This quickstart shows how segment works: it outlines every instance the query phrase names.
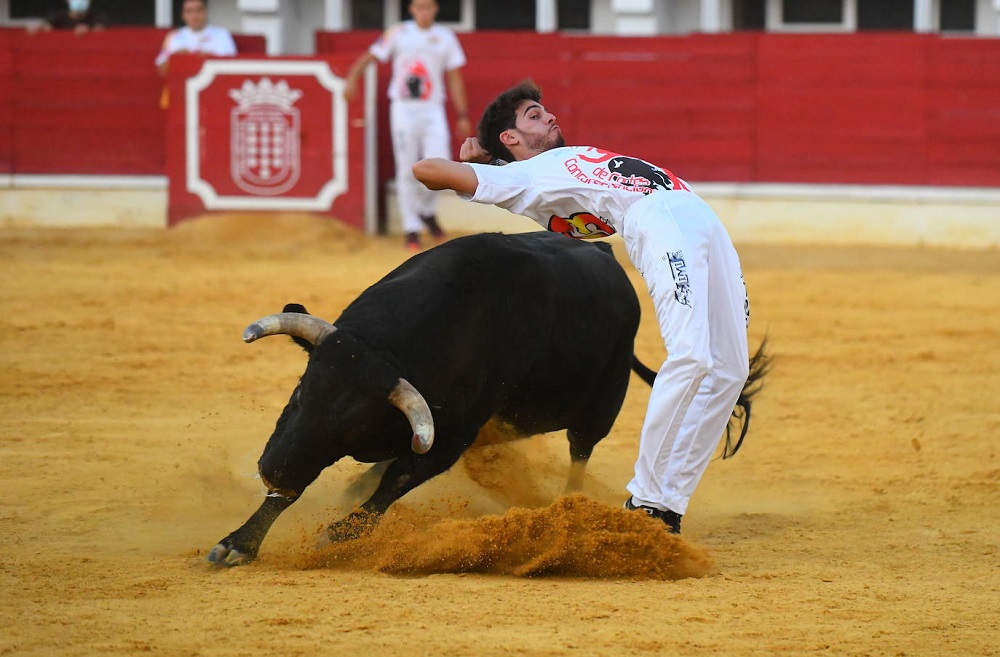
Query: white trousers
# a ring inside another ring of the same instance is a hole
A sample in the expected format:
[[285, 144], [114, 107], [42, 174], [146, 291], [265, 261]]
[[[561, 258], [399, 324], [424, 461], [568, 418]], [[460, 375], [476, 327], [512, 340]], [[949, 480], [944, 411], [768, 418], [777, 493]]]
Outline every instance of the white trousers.
[[644, 278], [653, 301], [667, 355], [654, 381], [641, 434], [634, 477], [627, 487], [635, 503], [683, 514], [719, 443], [748, 374], [747, 330], [749, 307], [739, 259], [726, 230], [711, 208], [696, 194], [683, 191], [666, 191], [654, 193], [636, 203], [627, 213], [622, 231], [629, 257]]
[[395, 181], [403, 232], [419, 232], [424, 228], [420, 216], [435, 215], [438, 193], [430, 190], [416, 180], [412, 173], [412, 166], [422, 158], [437, 157], [451, 159], [450, 137], [445, 109], [440, 103], [398, 100], [390, 103], [390, 123], [396, 172]]

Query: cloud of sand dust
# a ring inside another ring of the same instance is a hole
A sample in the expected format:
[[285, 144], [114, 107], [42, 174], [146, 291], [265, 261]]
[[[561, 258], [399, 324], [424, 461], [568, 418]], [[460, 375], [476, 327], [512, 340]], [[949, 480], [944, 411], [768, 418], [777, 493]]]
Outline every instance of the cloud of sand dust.
[[[460, 481], [450, 480], [449, 499], [468, 494], [487, 498], [502, 508], [519, 507], [531, 509], [547, 506], [560, 494], [583, 492], [595, 499], [602, 500], [624, 496], [620, 492], [609, 488], [597, 479], [585, 473], [580, 490], [566, 490], [570, 467], [570, 459], [563, 432], [524, 439], [506, 433], [504, 428], [491, 421], [482, 428], [475, 443], [465, 451], [453, 470], [462, 472], [476, 489], [462, 488]], [[342, 490], [334, 499], [335, 505], [346, 512], [360, 505], [375, 491], [384, 471], [384, 463], [356, 472], [345, 480]], [[439, 478], [435, 483], [440, 486], [444, 485]]]
[[537, 577], [564, 577], [671, 580], [708, 575], [715, 570], [708, 553], [667, 532], [663, 524], [642, 514], [611, 507], [578, 494], [561, 497], [544, 509], [511, 509], [502, 515], [459, 520], [427, 515], [397, 502], [369, 537], [308, 551], [298, 567], [375, 571], [403, 575], [424, 575], [444, 573], [474, 573]]

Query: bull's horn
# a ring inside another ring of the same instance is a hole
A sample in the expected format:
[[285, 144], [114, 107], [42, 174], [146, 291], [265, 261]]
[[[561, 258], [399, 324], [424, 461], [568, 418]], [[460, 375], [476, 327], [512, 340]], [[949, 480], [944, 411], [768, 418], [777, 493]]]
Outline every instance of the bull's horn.
[[304, 339], [316, 346], [337, 329], [334, 325], [316, 316], [302, 313], [277, 313], [259, 319], [247, 327], [243, 334], [242, 338], [245, 342], [249, 343], [266, 336], [284, 334]]
[[434, 426], [432, 414], [426, 401], [416, 388], [404, 379], [400, 378], [396, 386], [389, 395], [387, 400], [405, 414], [411, 426], [413, 433], [411, 448], [416, 454], [423, 454], [429, 451], [433, 443], [434, 437]]

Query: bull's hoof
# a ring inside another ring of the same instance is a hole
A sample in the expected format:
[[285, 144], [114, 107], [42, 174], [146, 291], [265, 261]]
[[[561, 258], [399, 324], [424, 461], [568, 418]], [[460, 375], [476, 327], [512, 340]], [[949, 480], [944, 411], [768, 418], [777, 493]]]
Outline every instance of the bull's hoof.
[[256, 556], [249, 551], [244, 552], [237, 549], [232, 545], [228, 539], [225, 539], [212, 549], [208, 555], [207, 560], [211, 563], [221, 566], [230, 567], [245, 565], [251, 562]]
[[327, 537], [331, 543], [343, 542], [358, 539], [371, 533], [381, 518], [381, 514], [372, 513], [361, 510], [356, 510], [341, 520], [335, 522], [328, 526], [326, 531]]

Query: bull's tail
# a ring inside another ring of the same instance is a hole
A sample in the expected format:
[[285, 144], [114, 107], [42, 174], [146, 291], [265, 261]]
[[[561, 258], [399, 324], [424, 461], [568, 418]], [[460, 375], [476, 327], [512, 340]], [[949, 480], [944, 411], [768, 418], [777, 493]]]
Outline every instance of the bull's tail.
[[633, 354], [632, 370], [650, 386], [652, 386], [656, 376], [656, 372], [647, 367]]
[[[722, 455], [722, 459], [728, 459], [735, 455], [741, 446], [748, 431], [751, 413], [752, 401], [763, 386], [763, 378], [770, 369], [770, 360], [765, 349], [767, 342], [766, 336], [755, 353], [749, 360], [749, 374], [734, 408], [731, 419], [726, 428], [725, 437], [725, 445]], [[632, 370], [649, 385], [652, 386], [657, 373], [647, 367], [633, 355]], [[739, 427], [739, 436], [733, 443], [733, 436], [735, 427]]]
[[[751, 414], [752, 401], [763, 386], [763, 378], [769, 370], [771, 363], [766, 351], [767, 338], [765, 336], [754, 355], [749, 359], [749, 374], [736, 403], [729, 423], [726, 428], [725, 437], [725, 444], [722, 454], [722, 459], [728, 459], [735, 455], [741, 446], [748, 431]], [[734, 444], [731, 437], [734, 432], [734, 425], [740, 426], [739, 436]]]

